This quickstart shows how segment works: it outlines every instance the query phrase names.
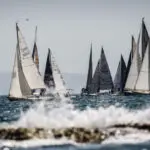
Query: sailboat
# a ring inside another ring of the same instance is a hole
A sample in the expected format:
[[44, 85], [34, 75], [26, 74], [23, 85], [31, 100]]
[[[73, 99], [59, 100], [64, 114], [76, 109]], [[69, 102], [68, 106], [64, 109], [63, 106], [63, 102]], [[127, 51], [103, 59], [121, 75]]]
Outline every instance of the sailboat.
[[10, 88], [8, 98], [11, 100], [16, 100], [23, 99], [27, 100], [30, 99], [32, 100], [52, 98], [53, 97], [45, 97], [44, 94], [46, 87], [42, 79], [34, 62], [33, 61], [32, 57], [26, 43], [24, 38], [18, 26], [18, 24], [16, 24], [17, 39], [17, 43], [15, 57], [13, 70], [12, 75]]
[[134, 93], [146, 94], [150, 94], [150, 42], [149, 40], [147, 47], [146, 52], [145, 50], [145, 55], [144, 55], [142, 64], [138, 78], [135, 86]]
[[144, 19], [142, 19], [142, 24], [138, 39], [137, 45], [135, 50], [133, 54], [133, 58], [131, 64], [127, 78], [125, 88], [125, 93], [128, 94], [133, 94], [137, 92], [135, 91], [136, 85], [138, 80], [141, 67], [143, 65], [143, 61], [144, 59], [145, 53], [149, 38], [148, 34], [144, 21]]
[[62, 99], [68, 97], [66, 98], [70, 98], [70, 95], [66, 88], [66, 85], [62, 75], [58, 66], [53, 55], [52, 54], [51, 50], [49, 49], [48, 48], [48, 53], [47, 58], [45, 71], [44, 78], [44, 82], [47, 88], [47, 94], [51, 94], [52, 93], [56, 96], [54, 97], [60, 98]]
[[44, 82], [45, 84], [48, 88], [53, 90], [55, 88], [55, 84], [53, 76], [52, 68], [51, 59], [51, 52], [49, 48], [48, 52], [46, 64], [44, 76]]
[[89, 60], [89, 65], [87, 79], [86, 86], [85, 90], [84, 87], [81, 92], [82, 96], [84, 94], [85, 95], [86, 94], [90, 94], [91, 93], [91, 89], [92, 79], [93, 69], [92, 56], [92, 43], [91, 45], [90, 53]]
[[141, 59], [138, 48], [136, 48], [136, 51], [134, 53], [133, 58], [129, 72], [126, 82], [125, 87], [125, 92], [128, 93], [132, 93], [134, 90], [136, 83], [139, 73], [141, 65]]
[[125, 83], [126, 79], [126, 65], [122, 55], [121, 56], [117, 70], [114, 81], [114, 92], [119, 94], [123, 94], [124, 90]]
[[33, 49], [32, 56], [33, 60], [36, 65], [37, 69], [39, 70], [39, 59], [37, 45], [36, 43], [37, 39], [37, 27], [36, 25], [35, 33], [35, 37]]
[[101, 50], [101, 55], [99, 60], [98, 61], [94, 75], [92, 81], [91, 89], [91, 93], [95, 94], [99, 94], [110, 93], [112, 92], [114, 87], [113, 84], [112, 78], [108, 64], [106, 58], [103, 48], [103, 46]]

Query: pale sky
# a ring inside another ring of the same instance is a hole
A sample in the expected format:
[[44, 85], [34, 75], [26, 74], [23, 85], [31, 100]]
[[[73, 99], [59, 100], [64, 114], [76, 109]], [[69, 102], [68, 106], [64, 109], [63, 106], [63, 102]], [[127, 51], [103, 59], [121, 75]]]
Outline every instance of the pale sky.
[[[31, 51], [33, 46], [35, 25], [38, 25], [37, 42], [40, 59], [40, 66], [42, 73], [44, 70], [48, 46], [51, 49], [62, 72], [86, 74], [87, 72], [90, 47], [91, 41], [93, 44], [93, 56], [94, 70], [100, 54], [101, 46], [103, 46], [113, 76], [114, 76], [120, 57], [121, 52], [127, 62], [128, 55], [131, 45], [131, 35], [133, 34], [137, 40], [141, 24], [142, 17], [145, 17], [145, 22], [149, 32], [150, 30], [150, 0], [0, 0], [0, 72], [11, 72], [13, 66], [16, 43], [15, 21], [19, 21], [20, 28], [27, 42]], [[25, 21], [27, 17], [30, 21]]]

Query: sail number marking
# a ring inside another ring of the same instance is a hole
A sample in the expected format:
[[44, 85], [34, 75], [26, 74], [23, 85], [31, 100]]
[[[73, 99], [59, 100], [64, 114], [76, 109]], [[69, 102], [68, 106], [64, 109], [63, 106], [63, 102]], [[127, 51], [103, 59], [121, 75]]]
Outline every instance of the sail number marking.
[[23, 57], [24, 58], [29, 55], [29, 52], [27, 47], [25, 47], [22, 49], [23, 55], [22, 53]]

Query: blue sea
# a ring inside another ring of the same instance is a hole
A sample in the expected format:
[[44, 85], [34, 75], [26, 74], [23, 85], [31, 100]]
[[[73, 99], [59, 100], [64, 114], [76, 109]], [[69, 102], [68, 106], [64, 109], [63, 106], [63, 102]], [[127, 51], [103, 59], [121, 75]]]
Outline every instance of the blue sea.
[[[73, 100], [67, 100], [65, 99], [61, 101], [54, 100], [52, 101], [40, 101], [36, 102], [32, 101], [9, 101], [6, 96], [0, 96], [0, 128], [6, 127], [9, 128], [16, 127], [16, 128], [20, 127], [31, 128], [35, 127], [50, 128], [57, 128], [82, 127], [91, 129], [98, 128], [101, 130], [111, 129], [112, 126], [119, 124], [140, 124], [138, 125], [146, 124], [150, 125], [150, 96], [112, 96], [105, 95], [97, 97], [88, 97], [86, 96], [82, 97], [78, 96], [71, 99]], [[84, 144], [86, 143], [77, 143], [73, 140], [61, 139], [35, 139], [23, 141], [14, 141], [0, 140], [0, 149], [25, 150], [121, 150], [150, 150], [150, 131], [131, 128], [128, 127], [123, 129], [113, 128], [113, 130], [116, 130], [116, 134], [107, 138], [101, 143], [92, 144], [92, 143]]]

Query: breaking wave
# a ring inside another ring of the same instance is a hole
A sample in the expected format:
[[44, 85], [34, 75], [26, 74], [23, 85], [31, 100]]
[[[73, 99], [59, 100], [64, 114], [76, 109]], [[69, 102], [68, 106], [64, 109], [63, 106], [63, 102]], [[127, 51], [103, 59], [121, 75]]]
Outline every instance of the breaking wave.
[[[77, 109], [71, 102], [61, 101], [63, 102], [54, 102], [56, 101], [48, 102], [44, 101], [37, 103], [26, 112], [22, 112], [19, 120], [7, 125], [8, 128], [13, 127], [17, 128], [21, 127], [28, 128], [39, 128], [37, 127], [43, 128], [54, 129], [76, 127], [81, 127], [91, 129], [99, 128], [100, 130], [104, 130], [108, 129], [111, 130], [115, 130], [116, 134], [108, 138], [103, 142], [104, 144], [111, 143], [123, 143], [142, 142], [150, 140], [150, 132], [143, 130], [139, 130], [136, 128], [127, 125], [135, 124], [138, 125], [150, 124], [150, 107], [141, 109], [135, 110], [128, 109], [124, 107], [118, 107], [113, 105], [106, 107], [101, 106], [97, 108], [92, 108], [88, 107], [84, 110]], [[64, 139], [58, 140], [54, 139], [50, 141], [40, 139], [39, 142], [32, 140], [28, 141], [28, 145], [34, 145], [34, 143], [39, 143], [37, 144], [43, 143], [44, 145], [51, 144], [59, 144], [68, 143], [75, 144], [75, 142], [70, 140]], [[126, 125], [123, 130], [115, 125]], [[7, 141], [1, 143], [9, 145]], [[6, 127], [6, 123], [4, 126]], [[24, 142], [20, 142], [20, 144]], [[17, 146], [17, 141], [16, 144]]]
[[20, 127], [24, 127], [29, 128], [33, 127], [54, 128], [60, 128], [75, 127], [96, 128], [104, 128], [118, 124], [128, 124], [132, 123], [145, 124], [150, 124], [150, 108], [148, 108], [140, 110], [130, 110], [123, 107], [120, 107], [110, 106], [106, 108], [102, 107], [97, 108], [97, 109], [88, 107], [84, 110], [75, 109], [71, 103], [69, 104], [61, 104], [53, 103], [47, 104], [43, 102], [39, 102], [34, 108], [30, 108], [26, 113], [22, 113], [20, 118], [16, 123], [15, 121], [15, 126]]

